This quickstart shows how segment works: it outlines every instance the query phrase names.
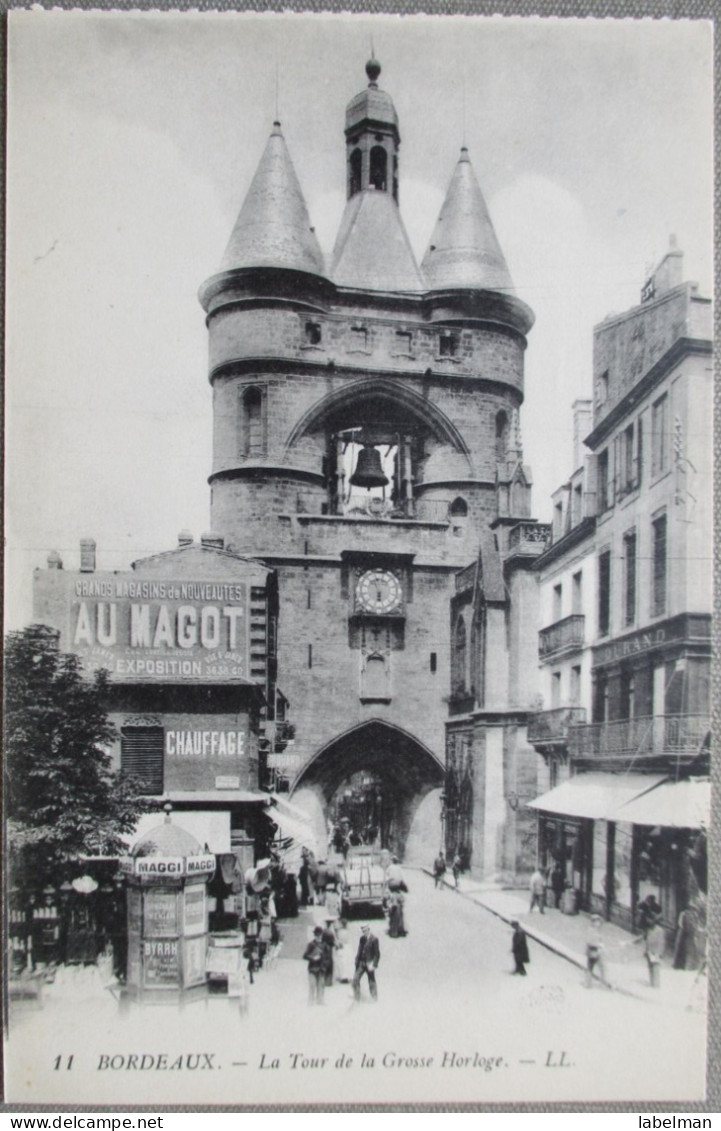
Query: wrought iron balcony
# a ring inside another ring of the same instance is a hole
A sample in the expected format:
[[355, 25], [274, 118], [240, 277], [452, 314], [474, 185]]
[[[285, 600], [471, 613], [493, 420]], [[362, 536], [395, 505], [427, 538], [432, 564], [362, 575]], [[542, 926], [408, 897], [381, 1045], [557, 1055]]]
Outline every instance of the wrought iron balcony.
[[689, 760], [700, 753], [710, 730], [710, 715], [686, 715], [646, 716], [623, 720], [571, 726], [569, 736], [569, 751], [572, 758], [622, 758], [665, 755], [682, 756]]
[[547, 659], [578, 650], [584, 646], [585, 630], [585, 616], [581, 614], [572, 614], [539, 631], [539, 659]]
[[581, 707], [563, 707], [539, 712], [528, 717], [527, 728], [527, 738], [529, 743], [534, 746], [567, 746], [570, 726], [577, 726], [586, 722], [586, 709]]

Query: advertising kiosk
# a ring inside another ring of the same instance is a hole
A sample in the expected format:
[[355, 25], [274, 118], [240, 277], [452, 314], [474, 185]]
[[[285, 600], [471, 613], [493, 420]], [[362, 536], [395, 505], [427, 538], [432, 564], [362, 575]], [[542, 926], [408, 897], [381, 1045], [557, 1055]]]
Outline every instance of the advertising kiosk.
[[208, 942], [208, 912], [206, 886], [216, 867], [215, 855], [202, 851], [197, 839], [171, 821], [170, 806], [166, 806], [166, 816], [164, 822], [146, 834], [120, 862], [127, 885], [127, 914], [128, 946], [127, 977], [124, 998], [144, 1003], [193, 1000], [206, 995], [206, 954]]

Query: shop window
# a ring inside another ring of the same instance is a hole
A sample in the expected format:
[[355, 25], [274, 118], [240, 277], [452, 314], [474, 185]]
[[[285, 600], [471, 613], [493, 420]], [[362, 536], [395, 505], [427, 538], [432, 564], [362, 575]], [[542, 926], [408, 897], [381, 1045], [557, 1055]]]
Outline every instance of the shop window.
[[667, 517], [664, 513], [652, 523], [652, 545], [653, 564], [652, 587], [651, 616], [657, 616], [664, 614], [666, 610], [667, 576]]
[[134, 777], [143, 783], [145, 792], [152, 795], [162, 794], [163, 788], [164, 730], [162, 726], [151, 725], [147, 726], [125, 726], [121, 730], [121, 772], [125, 775]]
[[627, 627], [635, 622], [636, 616], [637, 559], [637, 536], [635, 531], [630, 531], [624, 537], [624, 620]]
[[349, 191], [349, 197], [353, 196], [361, 190], [362, 176], [362, 154], [360, 149], [357, 148], [352, 151], [349, 161], [350, 172]]
[[598, 560], [598, 631], [601, 636], [608, 635], [610, 628], [611, 590], [611, 553], [609, 549], [600, 554]]
[[665, 393], [652, 405], [652, 418], [651, 422], [652, 430], [652, 475], [657, 475], [666, 470], [668, 465], [668, 397]]
[[387, 190], [387, 168], [388, 156], [385, 149], [381, 146], [374, 146], [370, 152], [370, 182], [373, 187], [378, 190], [383, 191]]

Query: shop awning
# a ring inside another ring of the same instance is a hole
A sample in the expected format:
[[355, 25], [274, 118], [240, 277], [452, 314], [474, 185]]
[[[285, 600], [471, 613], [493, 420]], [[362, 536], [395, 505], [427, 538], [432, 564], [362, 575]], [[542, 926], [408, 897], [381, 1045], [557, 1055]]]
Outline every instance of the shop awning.
[[680, 781], [664, 781], [654, 788], [622, 805], [616, 811], [612, 819], [619, 822], [627, 822], [638, 825], [691, 829], [708, 828], [710, 820], [711, 802], [711, 782], [704, 779], [687, 779]]
[[312, 824], [308, 821], [302, 820], [278, 808], [274, 807], [267, 811], [268, 817], [278, 826], [280, 835], [284, 838], [291, 837], [298, 848], [306, 847], [318, 854], [317, 838]]
[[[230, 853], [230, 813], [226, 810], [184, 810], [172, 812], [172, 821], [197, 839], [203, 849], [206, 845], [212, 854]], [[130, 846], [159, 825], [163, 815], [156, 812], [141, 815], [135, 832], [130, 840]]]
[[250, 803], [269, 804], [269, 794], [247, 790], [217, 788], [204, 790], [171, 790], [154, 798], [160, 805], [168, 801], [174, 804], [210, 804], [229, 805], [241, 803]]
[[548, 792], [528, 803], [527, 807], [554, 814], [563, 814], [597, 820], [618, 820], [615, 814], [620, 807], [657, 786], [663, 780], [663, 775], [654, 775], [634, 773], [620, 774], [590, 772], [574, 776]]

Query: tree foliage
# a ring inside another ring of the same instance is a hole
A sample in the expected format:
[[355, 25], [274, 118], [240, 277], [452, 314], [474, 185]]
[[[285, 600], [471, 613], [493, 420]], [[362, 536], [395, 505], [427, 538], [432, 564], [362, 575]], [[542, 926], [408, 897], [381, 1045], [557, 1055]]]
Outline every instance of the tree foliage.
[[11, 864], [14, 874], [34, 879], [37, 884], [59, 879], [72, 861], [83, 855], [117, 855], [123, 851], [123, 834], [132, 833], [139, 815], [149, 807], [139, 792], [139, 783], [114, 771], [108, 748], [117, 734], [107, 717], [108, 675], [104, 670], [85, 676], [78, 657], [58, 651], [57, 632], [40, 624], [9, 635], [5, 649], [4, 766], [4, 796]]

